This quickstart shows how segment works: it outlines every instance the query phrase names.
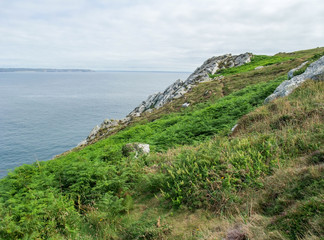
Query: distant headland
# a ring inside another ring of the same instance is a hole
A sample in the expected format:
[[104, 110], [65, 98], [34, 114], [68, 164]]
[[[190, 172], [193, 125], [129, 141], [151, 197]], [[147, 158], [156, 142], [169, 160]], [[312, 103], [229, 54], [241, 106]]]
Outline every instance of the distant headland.
[[38, 68], [0, 68], [0, 72], [94, 72], [93, 70], [87, 69], [56, 69]]

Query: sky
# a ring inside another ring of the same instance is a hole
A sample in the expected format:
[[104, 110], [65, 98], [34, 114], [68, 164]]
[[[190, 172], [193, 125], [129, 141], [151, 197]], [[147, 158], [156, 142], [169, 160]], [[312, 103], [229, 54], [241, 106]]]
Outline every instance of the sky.
[[208, 58], [228, 53], [237, 54], [248, 52], [271, 55], [281, 52], [288, 52], [324, 46], [324, 0], [157, 0], [0, 0], [0, 68], [13, 67], [46, 68], [82, 68], [98, 70], [173, 71], [192, 71]]

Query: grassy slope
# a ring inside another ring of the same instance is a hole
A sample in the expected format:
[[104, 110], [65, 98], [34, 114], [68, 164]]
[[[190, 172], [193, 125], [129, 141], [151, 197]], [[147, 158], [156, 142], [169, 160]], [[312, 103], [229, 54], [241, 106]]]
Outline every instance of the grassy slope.
[[[244, 234], [253, 239], [277, 238], [281, 239], [302, 237], [309, 233], [314, 238], [323, 234], [322, 209], [323, 184], [321, 180], [323, 155], [323, 83], [309, 83], [299, 89], [291, 96], [255, 110], [283, 79], [279, 77], [305, 60], [324, 50], [315, 49], [291, 54], [279, 54], [273, 57], [260, 57], [249, 64], [224, 73], [225, 79], [200, 84], [185, 96], [150, 114], [137, 119], [125, 129], [102, 141], [52, 161], [37, 163], [18, 168], [0, 183], [0, 215], [3, 220], [0, 224], [0, 238], [7, 239], [27, 237], [32, 238], [124, 239], [155, 239], [162, 238], [213, 239], [225, 236], [228, 229], [233, 229], [230, 234]], [[121, 156], [121, 148], [125, 143], [137, 141], [150, 143], [154, 152], [150, 155], [138, 158]], [[239, 121], [239, 127], [231, 137], [227, 136], [229, 130], [244, 114], [248, 114]], [[189, 109], [179, 109], [184, 100], [193, 104]], [[253, 70], [257, 65], [268, 65], [262, 69]], [[263, 224], [255, 225], [256, 218]], [[236, 221], [240, 227], [232, 227]]]

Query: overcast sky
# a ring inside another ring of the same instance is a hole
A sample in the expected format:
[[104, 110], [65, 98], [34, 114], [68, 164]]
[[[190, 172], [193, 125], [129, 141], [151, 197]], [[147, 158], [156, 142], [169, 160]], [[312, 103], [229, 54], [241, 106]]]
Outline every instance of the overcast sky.
[[206, 59], [212, 56], [228, 53], [236, 54], [246, 52], [252, 52], [258, 54], [274, 54], [283, 51], [287, 52], [324, 46], [324, 0], [158, 0], [0, 0], [0, 67], [82, 68], [114, 70], [151, 70], [192, 71]]

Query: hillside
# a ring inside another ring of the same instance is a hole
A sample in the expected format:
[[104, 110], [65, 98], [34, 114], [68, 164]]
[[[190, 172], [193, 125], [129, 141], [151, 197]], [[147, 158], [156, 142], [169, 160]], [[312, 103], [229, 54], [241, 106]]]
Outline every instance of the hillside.
[[[324, 235], [324, 206], [323, 202], [324, 188], [323, 174], [324, 148], [324, 85], [323, 72], [313, 80], [299, 81], [308, 71], [324, 54], [324, 47], [290, 53], [280, 53], [273, 56], [249, 55], [251, 61], [235, 64], [236, 55], [232, 63], [219, 57], [225, 64], [211, 67], [209, 60], [193, 73], [200, 80], [179, 82], [167, 91], [153, 96], [140, 105], [137, 110], [121, 121], [108, 120], [98, 128], [84, 144], [52, 160], [23, 166], [16, 169], [0, 182], [0, 239], [304, 239], [322, 239]], [[294, 90], [287, 83], [292, 93], [284, 97], [274, 97], [265, 104], [264, 102], [286, 78], [289, 71], [306, 62], [302, 67], [290, 73], [292, 80], [297, 79]], [[150, 154], [145, 154], [134, 147], [137, 143], [150, 144]], [[168, 94], [172, 97], [161, 103], [161, 99]], [[212, 69], [206, 72], [200, 69]], [[154, 105], [147, 103], [152, 100]]]

